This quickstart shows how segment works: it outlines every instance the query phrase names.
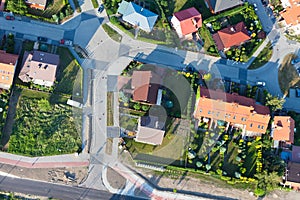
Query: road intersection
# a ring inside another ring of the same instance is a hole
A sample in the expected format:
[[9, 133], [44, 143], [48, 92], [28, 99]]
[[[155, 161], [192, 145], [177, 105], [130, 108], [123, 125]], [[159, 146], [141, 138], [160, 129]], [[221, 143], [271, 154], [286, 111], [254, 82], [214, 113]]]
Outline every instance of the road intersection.
[[[85, 1], [82, 7], [82, 14], [76, 14], [73, 18], [61, 25], [54, 25], [27, 19], [16, 20], [12, 22], [0, 17], [0, 29], [17, 34], [23, 39], [30, 39], [34, 40], [39, 36], [48, 37], [52, 44], [58, 44], [58, 41], [63, 38], [73, 40], [74, 43], [84, 48], [89, 53], [89, 58], [85, 59], [79, 58], [75, 51], [71, 50], [83, 68], [84, 72], [84, 96], [83, 129], [83, 143], [86, 145], [83, 153], [90, 161], [88, 178], [81, 186], [103, 190], [109, 187], [106, 177], [106, 168], [109, 166], [116, 170], [128, 180], [128, 184], [133, 187], [142, 188], [143, 192], [153, 197], [157, 198], [161, 197], [168, 198], [189, 199], [194, 197], [181, 194], [168, 193], [157, 190], [121, 163], [118, 162], [118, 155], [116, 154], [118, 141], [116, 137], [113, 140], [113, 146], [114, 152], [111, 156], [106, 153], [106, 143], [108, 138], [106, 109], [107, 99], [107, 91], [112, 90], [108, 85], [110, 78], [120, 74], [123, 69], [130, 61], [134, 59], [145, 62], [178, 69], [182, 69], [191, 64], [195, 69], [208, 71], [214, 74], [215, 77], [226, 78], [236, 82], [246, 83], [253, 85], [258, 80], [266, 81], [268, 90], [271, 94], [282, 96], [277, 79], [278, 75], [278, 69], [282, 60], [286, 54], [296, 52], [299, 47], [288, 40], [284, 37], [282, 32], [276, 30], [263, 8], [261, 3], [257, 3], [259, 9], [257, 13], [259, 17], [268, 20], [262, 20], [262, 27], [269, 33], [268, 37], [272, 42], [278, 35], [280, 36], [274, 46], [274, 52], [270, 61], [264, 66], [255, 70], [246, 70], [250, 63], [243, 63], [223, 61], [217, 58], [208, 55], [180, 50], [176, 48], [172, 48], [151, 44], [136, 40], [130, 37], [109, 22], [105, 12], [100, 16], [95, 13], [95, 9], [92, 8], [91, 1]], [[117, 43], [107, 36], [101, 26], [105, 22], [123, 36], [121, 43]], [[300, 109], [300, 103], [298, 99], [291, 99], [287, 98], [285, 106], [288, 109]], [[132, 190], [128, 189], [117, 192], [121, 194], [133, 195]], [[118, 119], [115, 118], [114, 125], [118, 126]], [[259, 2], [254, 0], [249, 3]], [[112, 192], [116, 192], [111, 188]]]

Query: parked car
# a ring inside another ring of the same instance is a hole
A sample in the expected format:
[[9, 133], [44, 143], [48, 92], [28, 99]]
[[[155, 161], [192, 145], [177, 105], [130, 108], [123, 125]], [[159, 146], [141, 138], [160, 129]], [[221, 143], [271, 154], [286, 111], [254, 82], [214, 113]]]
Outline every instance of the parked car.
[[8, 15], [4, 17], [6, 18], [4, 19], [9, 20], [15, 20], [15, 17], [10, 15]]
[[102, 13], [104, 10], [104, 6], [105, 5], [101, 4], [98, 9], [98, 13]]
[[297, 58], [292, 60], [291, 63], [293, 65], [299, 62], [300, 62], [300, 57]]
[[39, 40], [37, 41], [46, 42], [49, 40], [47, 38], [43, 37], [38, 37], [37, 39]]
[[60, 44], [63, 44], [68, 46], [72, 46], [73, 44], [74, 43], [70, 40], [61, 39], [60, 42]]
[[258, 10], [257, 5], [255, 2], [253, 5], [254, 6], [254, 10], [257, 11]]
[[264, 87], [266, 84], [265, 82], [261, 81], [257, 81], [256, 84], [256, 86]]

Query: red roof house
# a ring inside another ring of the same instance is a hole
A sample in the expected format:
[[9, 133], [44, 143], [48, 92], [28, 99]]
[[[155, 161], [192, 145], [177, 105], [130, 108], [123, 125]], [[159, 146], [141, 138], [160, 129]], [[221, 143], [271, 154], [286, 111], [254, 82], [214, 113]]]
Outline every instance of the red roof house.
[[284, 141], [289, 144], [295, 143], [294, 142], [294, 135], [295, 121], [289, 116], [276, 116], [275, 115], [274, 120], [272, 127], [273, 135], [273, 139], [279, 141]]
[[162, 80], [160, 76], [154, 72], [150, 71], [134, 71], [132, 77], [131, 83], [131, 87], [133, 91], [133, 100], [136, 101], [140, 101], [147, 102], [152, 104], [156, 104], [158, 90], [161, 84]]
[[174, 13], [172, 18], [171, 21], [172, 24], [177, 33], [180, 38], [184, 37], [191, 36], [192, 33], [197, 32], [198, 28], [200, 28], [202, 25], [202, 17], [200, 13], [193, 7]]
[[250, 40], [251, 37], [249, 35], [245, 25], [244, 22], [239, 22], [238, 24], [225, 28], [219, 31], [212, 36], [214, 40], [219, 51], [222, 50], [227, 49], [233, 46], [238, 46], [247, 41]]
[[243, 132], [247, 135], [258, 135], [263, 134], [266, 132], [270, 118], [270, 113], [268, 107], [264, 106], [257, 107], [257, 105], [253, 99], [237, 95], [238, 94], [231, 94], [219, 91], [210, 90], [202, 87], [200, 89], [200, 97], [197, 103], [196, 109], [193, 116], [197, 119], [201, 119], [202, 117], [209, 118], [213, 120], [220, 120], [225, 121], [234, 125], [241, 125], [243, 128]]

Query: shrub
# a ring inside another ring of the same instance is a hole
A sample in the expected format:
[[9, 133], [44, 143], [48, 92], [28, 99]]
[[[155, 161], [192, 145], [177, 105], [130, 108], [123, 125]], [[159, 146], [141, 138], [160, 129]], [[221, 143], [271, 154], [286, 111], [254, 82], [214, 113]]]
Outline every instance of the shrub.
[[266, 193], [263, 189], [258, 188], [257, 187], [254, 191], [255, 196], [260, 197], [264, 196]]

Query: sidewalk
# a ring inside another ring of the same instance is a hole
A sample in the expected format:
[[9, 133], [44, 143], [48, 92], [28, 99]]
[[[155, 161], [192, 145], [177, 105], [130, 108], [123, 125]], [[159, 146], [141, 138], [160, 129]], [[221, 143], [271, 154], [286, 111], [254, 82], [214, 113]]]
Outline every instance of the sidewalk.
[[89, 164], [89, 155], [87, 154], [81, 154], [77, 156], [74, 154], [69, 154], [53, 156], [35, 157], [29, 157], [12, 154], [3, 152], [0, 152], [0, 163], [2, 163], [21, 167], [30, 168], [51, 168], [72, 167], [77, 167], [88, 166]]

